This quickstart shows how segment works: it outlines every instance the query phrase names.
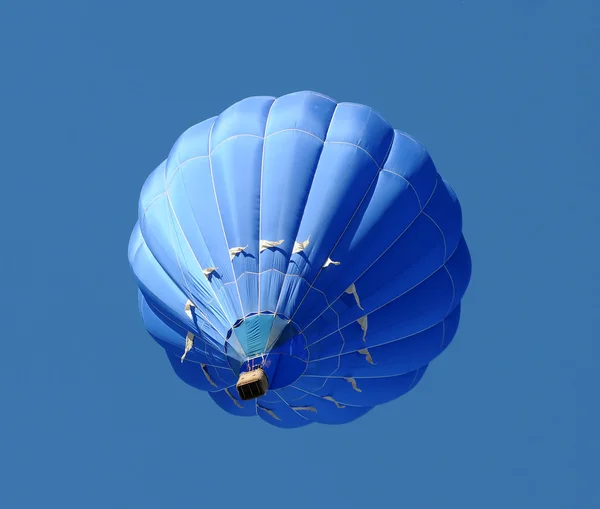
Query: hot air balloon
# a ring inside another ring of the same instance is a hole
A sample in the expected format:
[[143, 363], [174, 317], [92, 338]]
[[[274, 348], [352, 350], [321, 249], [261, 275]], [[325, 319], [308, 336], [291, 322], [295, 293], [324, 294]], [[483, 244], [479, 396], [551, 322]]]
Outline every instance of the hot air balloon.
[[460, 305], [471, 275], [470, 255], [462, 233], [462, 213], [456, 194], [438, 173], [427, 150], [411, 136], [395, 129], [370, 107], [337, 101], [309, 90], [278, 97], [249, 97], [183, 132], [166, 159], [148, 177], [141, 191], [137, 222], [131, 235], [128, 257], [139, 288], [139, 308], [146, 330], [164, 349], [175, 373], [186, 383], [209, 394], [219, 407], [238, 416], [256, 416], [278, 427], [293, 428], [315, 423], [342, 424], [355, 420], [377, 406], [395, 399], [414, 388], [431, 362], [454, 339], [459, 323]]

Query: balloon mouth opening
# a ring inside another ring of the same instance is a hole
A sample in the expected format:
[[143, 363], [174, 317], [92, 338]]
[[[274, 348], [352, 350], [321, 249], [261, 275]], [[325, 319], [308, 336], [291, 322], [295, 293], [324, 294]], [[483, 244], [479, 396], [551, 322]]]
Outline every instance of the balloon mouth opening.
[[252, 370], [244, 372], [240, 374], [236, 387], [241, 400], [246, 401], [259, 398], [265, 395], [268, 389], [269, 383], [268, 378], [262, 367], [258, 367]]
[[226, 337], [226, 348], [232, 350], [231, 354], [243, 362], [254, 358], [263, 356], [298, 335], [298, 331], [288, 318], [272, 313], [253, 313], [237, 321], [229, 330]]
[[262, 397], [270, 390], [277, 390], [289, 386], [307, 370], [308, 354], [306, 347], [306, 339], [286, 317], [263, 313], [249, 316], [237, 322], [231, 329], [225, 346], [228, 363], [233, 373], [239, 377], [236, 387], [241, 399], [253, 399]]

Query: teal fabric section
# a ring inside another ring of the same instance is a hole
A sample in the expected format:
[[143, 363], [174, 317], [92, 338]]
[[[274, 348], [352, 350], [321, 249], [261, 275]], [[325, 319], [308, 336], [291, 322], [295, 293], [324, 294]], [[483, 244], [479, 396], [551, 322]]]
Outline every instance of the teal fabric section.
[[245, 320], [232, 332], [237, 338], [247, 357], [251, 358], [259, 355], [264, 352], [266, 347], [273, 324], [274, 319], [274, 315], [256, 315]]

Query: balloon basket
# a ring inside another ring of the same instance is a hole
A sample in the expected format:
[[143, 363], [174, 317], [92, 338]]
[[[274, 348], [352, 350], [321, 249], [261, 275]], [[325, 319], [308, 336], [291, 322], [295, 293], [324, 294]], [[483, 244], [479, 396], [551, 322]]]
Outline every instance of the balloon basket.
[[265, 395], [268, 389], [268, 379], [264, 370], [260, 367], [256, 368], [256, 369], [246, 372], [240, 374], [236, 387], [236, 388], [241, 399], [245, 401], [255, 399]]

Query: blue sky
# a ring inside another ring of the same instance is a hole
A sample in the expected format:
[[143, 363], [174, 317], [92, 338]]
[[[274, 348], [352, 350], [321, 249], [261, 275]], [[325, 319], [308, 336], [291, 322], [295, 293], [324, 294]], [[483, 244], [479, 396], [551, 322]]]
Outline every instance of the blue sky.
[[[4, 157], [2, 219], [0, 400], [0, 506], [9, 509], [58, 507], [62, 509], [208, 507], [305, 508], [591, 508], [599, 507], [597, 370], [600, 273], [595, 258], [600, 211], [598, 162], [600, 4], [593, 0], [565, 0], [278, 1], [23, 1], [9, 0], [0, 6], [1, 101], [0, 132]], [[379, 110], [394, 126], [412, 134], [429, 148], [439, 170], [455, 189], [463, 205], [465, 234], [473, 256], [473, 278], [464, 302], [462, 323], [454, 343], [432, 365], [416, 390], [344, 427], [311, 426], [295, 431], [278, 430], [261, 421], [230, 416], [176, 378], [160, 348], [145, 334], [138, 315], [135, 285], [127, 263], [127, 241], [135, 220], [138, 194], [146, 175], [163, 160], [180, 132], [248, 95], [278, 95], [309, 88], [341, 100], [365, 103]]]

